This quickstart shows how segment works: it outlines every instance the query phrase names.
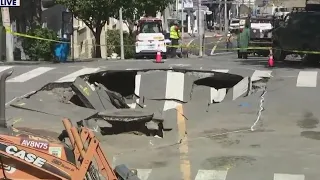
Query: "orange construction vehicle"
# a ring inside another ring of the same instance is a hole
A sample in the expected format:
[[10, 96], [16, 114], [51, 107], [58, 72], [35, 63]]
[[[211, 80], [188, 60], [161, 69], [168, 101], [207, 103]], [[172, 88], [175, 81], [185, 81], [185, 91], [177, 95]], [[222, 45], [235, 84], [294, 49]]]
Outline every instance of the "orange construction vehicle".
[[[100, 142], [91, 131], [86, 128], [77, 128], [72, 125], [69, 119], [63, 119], [63, 124], [65, 129], [56, 140], [49, 138], [38, 137], [27, 132], [23, 132], [12, 127], [7, 127], [5, 116], [5, 80], [11, 75], [13, 71], [5, 71], [0, 78], [0, 134], [0, 179], [6, 180], [31, 179], [77, 180], [139, 180], [136, 171], [130, 170], [124, 165], [117, 166], [113, 170], [108, 162], [100, 146]], [[69, 138], [69, 147], [64, 139]]]

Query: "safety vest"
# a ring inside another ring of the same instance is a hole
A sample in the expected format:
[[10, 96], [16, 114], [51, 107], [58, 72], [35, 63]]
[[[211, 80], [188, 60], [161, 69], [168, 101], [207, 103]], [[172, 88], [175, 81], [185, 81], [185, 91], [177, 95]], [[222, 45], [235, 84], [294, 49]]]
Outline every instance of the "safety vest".
[[179, 29], [177, 32], [176, 27], [175, 25], [174, 25], [170, 27], [170, 38], [173, 39], [179, 39], [180, 35], [179, 37]]

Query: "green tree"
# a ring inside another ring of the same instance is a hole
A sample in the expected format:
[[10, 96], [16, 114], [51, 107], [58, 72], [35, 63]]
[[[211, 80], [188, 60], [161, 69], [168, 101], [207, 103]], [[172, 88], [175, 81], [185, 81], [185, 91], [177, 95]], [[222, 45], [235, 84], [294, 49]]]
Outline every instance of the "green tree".
[[139, 19], [142, 15], [149, 16], [156, 16], [157, 11], [158, 12], [163, 12], [165, 9], [169, 4], [174, 2], [174, 0], [132, 0], [134, 1], [121, 0], [121, 4], [123, 8], [123, 18], [127, 24], [131, 35], [132, 33], [135, 21]]
[[110, 17], [113, 17], [115, 13], [116, 14], [119, 9], [120, 6], [121, 8], [120, 0], [57, 0], [57, 2], [56, 3], [64, 5], [67, 8], [72, 12], [73, 12], [75, 17], [83, 21], [92, 32], [95, 38], [95, 57], [100, 58], [101, 58], [100, 37], [100, 36], [102, 29]]

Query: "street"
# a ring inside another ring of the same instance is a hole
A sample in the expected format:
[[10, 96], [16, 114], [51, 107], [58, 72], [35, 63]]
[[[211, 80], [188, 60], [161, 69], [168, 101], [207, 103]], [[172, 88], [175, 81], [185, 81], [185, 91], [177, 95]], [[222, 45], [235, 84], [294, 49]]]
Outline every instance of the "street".
[[[131, 168], [138, 168], [138, 174], [141, 180], [264, 180], [316, 180], [320, 175], [318, 168], [320, 157], [320, 149], [318, 145], [320, 139], [319, 112], [318, 108], [320, 100], [318, 83], [319, 71], [318, 67], [302, 67], [294, 62], [289, 62], [278, 64], [273, 68], [267, 68], [267, 57], [251, 57], [247, 60], [237, 59], [235, 53], [229, 53], [216, 56], [210, 56], [202, 58], [176, 59], [169, 59], [159, 65], [149, 60], [100, 61], [75, 64], [62, 64], [23, 66], [0, 66], [0, 71], [14, 69], [14, 74], [9, 79], [7, 85], [7, 102], [14, 98], [39, 89], [45, 85], [52, 82], [63, 83], [73, 82], [77, 76], [101, 71], [116, 70], [128, 71], [152, 69], [186, 69], [195, 71], [212, 72], [217, 76], [235, 78], [241, 76], [241, 78], [249, 77], [251, 86], [250, 95], [237, 94], [236, 87], [224, 89], [219, 93], [207, 86], [195, 85], [187, 73], [182, 76], [166, 71], [163, 76], [159, 73], [154, 76], [142, 74], [138, 84], [136, 81], [135, 90], [139, 89], [140, 94], [148, 94], [161, 98], [166, 97], [169, 92], [177, 96], [181, 94], [183, 102], [175, 102], [175, 108], [166, 108], [166, 101], [146, 101], [146, 108], [162, 110], [166, 125], [172, 127], [171, 131], [166, 132], [163, 138], [141, 136], [133, 134], [126, 134], [99, 136], [107, 157], [113, 165], [125, 164]], [[61, 118], [41, 119], [46, 116], [29, 118], [27, 114], [20, 114], [11, 107], [7, 107], [7, 120], [16, 127], [24, 127], [38, 129], [49, 128], [57, 134], [62, 129]], [[224, 43], [218, 43], [219, 39], [208, 37], [205, 42], [213, 42], [206, 46], [206, 54], [211, 55], [220, 51], [212, 53], [212, 49], [224, 48]], [[220, 103], [212, 103], [213, 100], [217, 102], [218, 95], [223, 99]], [[18, 117], [25, 120], [13, 123]], [[197, 44], [197, 40], [191, 42]], [[192, 90], [187, 89], [192, 86]]]
[[[214, 37], [209, 35], [205, 37], [204, 42], [204, 50], [203, 48], [204, 54], [202, 54], [208, 56], [215, 55], [228, 54], [232, 53], [230, 51], [226, 51], [226, 48], [225, 37]], [[188, 45], [191, 47], [191, 54], [199, 56], [199, 38], [195, 38], [195, 39], [191, 41], [190, 40]], [[236, 44], [236, 43], [237, 42], [232, 42], [234, 48]], [[231, 47], [230, 47], [228, 48], [233, 48]]]

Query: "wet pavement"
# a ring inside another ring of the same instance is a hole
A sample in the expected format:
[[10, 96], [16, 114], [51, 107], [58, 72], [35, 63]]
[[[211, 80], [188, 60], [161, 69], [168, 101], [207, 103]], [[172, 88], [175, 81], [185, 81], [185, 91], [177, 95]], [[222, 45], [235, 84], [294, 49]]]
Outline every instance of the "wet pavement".
[[[125, 72], [137, 72], [134, 76], [134, 93], [140, 97], [132, 100], [125, 99], [132, 108], [139, 110], [143, 107], [160, 112], [166, 126], [172, 129], [164, 132], [164, 137], [160, 138], [133, 133], [99, 136], [108, 158], [114, 165], [124, 163], [133, 168], [137, 168], [141, 179], [156, 180], [172, 179], [197, 180], [297, 180], [315, 180], [320, 175], [317, 168], [319, 164], [319, 147], [317, 143], [320, 138], [319, 116], [318, 105], [320, 101], [319, 91], [317, 86], [318, 78], [318, 69], [313, 67], [301, 67], [291, 64], [280, 64], [274, 68], [266, 68], [266, 58], [254, 58], [244, 61], [236, 59], [234, 54], [198, 59], [183, 59], [169, 60], [162, 64], [156, 64], [146, 60], [134, 61], [130, 60], [122, 61], [87, 63], [72, 67], [57, 65], [50, 72], [50, 76], [41, 75], [24, 82], [8, 82], [8, 94], [10, 98], [17, 94], [23, 94], [30, 89], [36, 90], [48, 83], [59, 80], [67, 86], [76, 78], [70, 74], [83, 68], [100, 69], [97, 71], [115, 70]], [[67, 116], [75, 123], [85, 116], [89, 116], [89, 111], [81, 114], [64, 112], [58, 115], [25, 111], [17, 108], [9, 107], [7, 111], [8, 122], [17, 127], [27, 127], [33, 129], [51, 129], [47, 132], [58, 133], [62, 128], [61, 118]], [[53, 106], [64, 99], [46, 99], [48, 108], [57, 109], [63, 105]], [[36, 67], [13, 67], [18, 69], [13, 77], [17, 76], [23, 72]], [[112, 83], [121, 82], [125, 84], [130, 84], [123, 75], [114, 79]], [[160, 68], [162, 71], [153, 71]]]

